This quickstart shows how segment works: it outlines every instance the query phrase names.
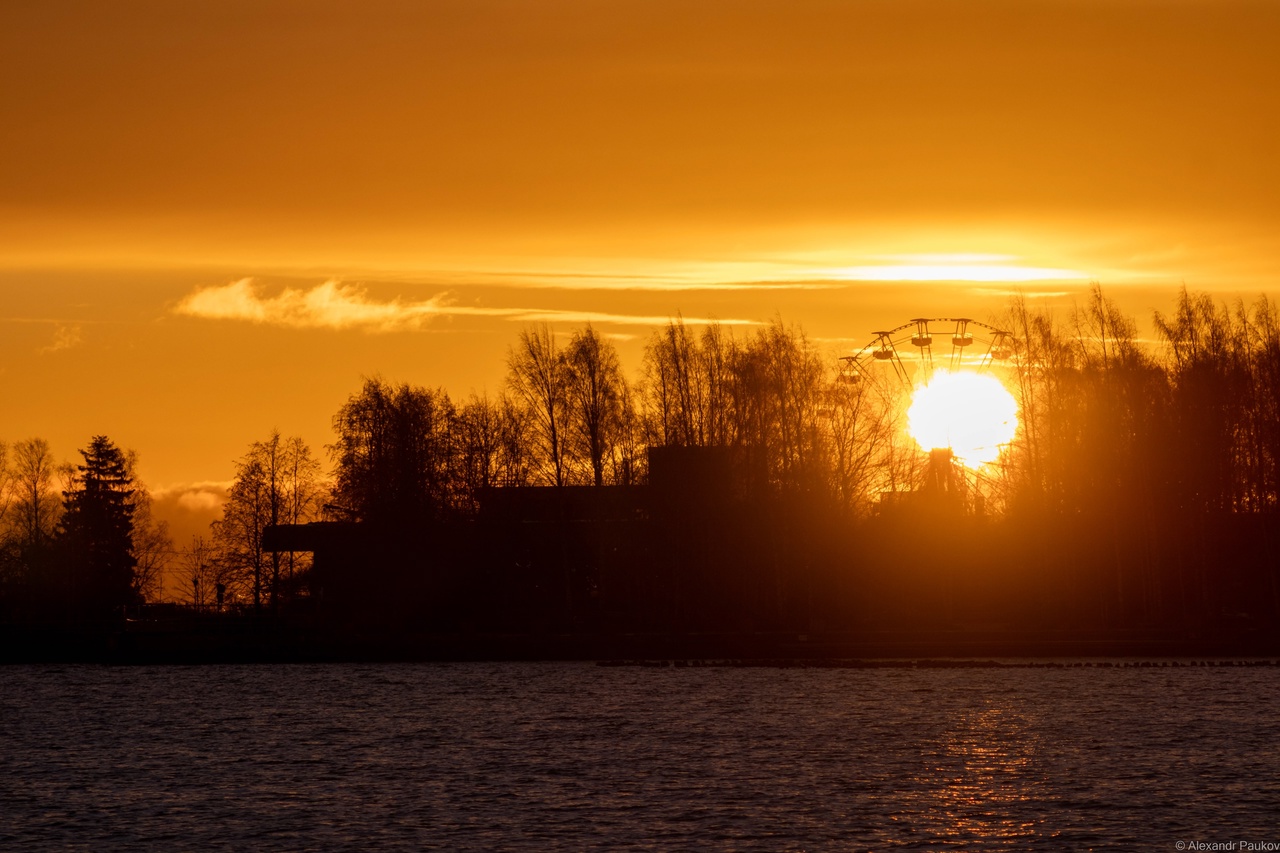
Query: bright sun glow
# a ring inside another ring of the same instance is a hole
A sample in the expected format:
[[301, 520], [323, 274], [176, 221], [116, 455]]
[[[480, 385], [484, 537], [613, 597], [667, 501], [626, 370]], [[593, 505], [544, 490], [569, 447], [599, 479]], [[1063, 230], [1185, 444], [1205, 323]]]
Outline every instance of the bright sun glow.
[[914, 389], [908, 414], [908, 432], [924, 450], [950, 447], [955, 457], [968, 467], [977, 468], [996, 459], [1002, 447], [1013, 439], [1017, 424], [1017, 402], [996, 377], [988, 374], [937, 371], [927, 383]]

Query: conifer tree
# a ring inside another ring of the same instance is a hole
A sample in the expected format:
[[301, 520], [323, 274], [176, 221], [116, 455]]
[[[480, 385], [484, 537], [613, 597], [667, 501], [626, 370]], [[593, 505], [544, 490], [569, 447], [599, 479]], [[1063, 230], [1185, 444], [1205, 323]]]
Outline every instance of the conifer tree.
[[133, 551], [133, 483], [124, 453], [106, 437], [100, 435], [93, 438], [88, 448], [80, 451], [84, 462], [76, 467], [70, 489], [64, 492], [65, 511], [61, 526], [61, 537], [66, 546], [71, 572], [73, 597], [93, 610], [100, 611], [138, 602], [140, 598], [135, 585], [136, 560]]

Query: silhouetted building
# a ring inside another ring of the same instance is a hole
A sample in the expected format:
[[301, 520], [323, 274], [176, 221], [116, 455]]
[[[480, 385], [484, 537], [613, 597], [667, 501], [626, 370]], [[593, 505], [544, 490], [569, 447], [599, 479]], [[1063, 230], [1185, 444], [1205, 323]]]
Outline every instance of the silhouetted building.
[[483, 492], [475, 521], [423, 525], [412, 530], [382, 529], [366, 524], [327, 522], [270, 528], [264, 538], [264, 548], [273, 551], [311, 551], [315, 556], [311, 589], [320, 611], [335, 619], [368, 622], [371, 616], [428, 628], [528, 632], [719, 630], [767, 627], [778, 621], [781, 516], [768, 503], [764, 469], [748, 451], [719, 447], [669, 447], [649, 450], [650, 485], [492, 488]]

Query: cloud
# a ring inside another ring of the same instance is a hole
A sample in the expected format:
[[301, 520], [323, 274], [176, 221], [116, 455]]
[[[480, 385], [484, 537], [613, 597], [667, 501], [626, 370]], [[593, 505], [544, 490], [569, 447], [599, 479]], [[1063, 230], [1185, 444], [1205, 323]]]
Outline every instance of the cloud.
[[1051, 299], [1062, 298], [1080, 294], [1077, 292], [1062, 290], [1007, 289], [989, 288], [973, 288], [970, 292], [976, 297], [1022, 297], [1042, 299]]
[[[510, 319], [525, 322], [562, 322], [578, 324], [590, 323], [595, 324], [639, 325], [665, 326], [676, 318], [670, 315], [632, 315], [601, 312], [548, 309], [480, 309], [490, 313], [504, 316]], [[745, 325], [761, 325], [759, 321], [743, 319], [723, 319], [692, 317], [683, 317], [683, 322], [687, 325], [705, 325], [713, 323], [732, 326]]]
[[[420, 329], [432, 320], [445, 317], [472, 316], [494, 317], [517, 322], [539, 322], [592, 323], [618, 325], [664, 325], [671, 320], [671, 316], [618, 314], [608, 312], [516, 307], [508, 308], [458, 305], [449, 302], [447, 292], [423, 301], [390, 300], [377, 302], [362, 287], [331, 280], [310, 289], [286, 288], [274, 296], [264, 295], [251, 279], [245, 278], [225, 285], [200, 288], [183, 298], [174, 308], [174, 313], [206, 319], [239, 321], [296, 328], [334, 329], [359, 329], [371, 332], [410, 331]], [[718, 322], [724, 325], [756, 325], [756, 320], [732, 319], [686, 318], [683, 322], [694, 325]]]
[[383, 332], [418, 328], [431, 319], [442, 314], [442, 296], [419, 302], [408, 302], [398, 299], [382, 302], [372, 299], [361, 287], [330, 280], [308, 290], [287, 288], [274, 296], [264, 296], [250, 278], [245, 278], [225, 285], [200, 288], [180, 301], [173, 311], [180, 314], [208, 319], [233, 320], [297, 328], [360, 329]]
[[53, 342], [39, 351], [43, 353], [54, 353], [74, 348], [82, 344], [82, 330], [80, 325], [76, 324], [68, 325], [60, 324], [55, 328]]
[[206, 481], [171, 485], [151, 490], [153, 516], [169, 525], [170, 534], [177, 547], [184, 547], [196, 536], [208, 538], [210, 534], [210, 524], [221, 516], [231, 482]]
[[949, 263], [915, 263], [845, 267], [826, 271], [832, 278], [860, 282], [944, 282], [953, 281], [976, 282], [1019, 282], [1089, 280], [1089, 274], [1078, 270], [995, 264]]
[[191, 491], [179, 495], [176, 500], [177, 505], [189, 511], [196, 512], [207, 512], [220, 510], [224, 502], [224, 498], [220, 495], [209, 491]]
[[705, 274], [703, 278], [650, 276], [638, 277], [585, 274], [510, 272], [495, 276], [490, 283], [519, 282], [519, 286], [531, 289], [564, 290], [574, 291], [588, 290], [674, 292], [699, 291], [736, 291], [823, 290], [846, 289], [849, 285], [848, 281], [800, 278], [806, 271], [788, 267], [775, 273], [779, 279], [742, 279]]
[[151, 490], [151, 495], [154, 501], [175, 505], [189, 512], [203, 513], [220, 511], [232, 485], [232, 481], [205, 481], [167, 486]]

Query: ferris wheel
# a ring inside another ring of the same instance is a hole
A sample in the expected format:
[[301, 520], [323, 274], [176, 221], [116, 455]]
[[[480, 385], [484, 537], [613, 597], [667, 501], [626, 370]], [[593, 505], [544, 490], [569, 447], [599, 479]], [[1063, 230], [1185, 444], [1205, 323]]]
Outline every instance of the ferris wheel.
[[931, 376], [935, 366], [935, 347], [940, 361], [945, 358], [947, 369], [953, 372], [962, 369], [984, 372], [996, 361], [1007, 359], [1011, 353], [1012, 336], [1010, 332], [970, 318], [916, 318], [889, 330], [874, 332], [872, 341], [854, 354], [842, 357], [843, 368], [842, 373], [846, 381], [857, 381], [872, 377], [877, 371], [876, 365], [889, 365], [894, 375], [904, 386], [911, 387], [914, 372], [907, 365], [915, 365], [925, 381]]
[[[874, 332], [872, 341], [854, 354], [842, 358], [842, 377], [846, 382], [874, 387], [888, 406], [902, 405], [906, 431], [919, 447], [921, 463], [911, 493], [919, 497], [936, 499], [934, 503], [981, 513], [987, 476], [985, 466], [998, 459], [1013, 437], [1017, 421], [1017, 402], [990, 369], [1012, 356], [1014, 342], [1011, 332], [971, 318], [914, 318], [890, 330]], [[934, 376], [938, 366], [946, 372]]]

